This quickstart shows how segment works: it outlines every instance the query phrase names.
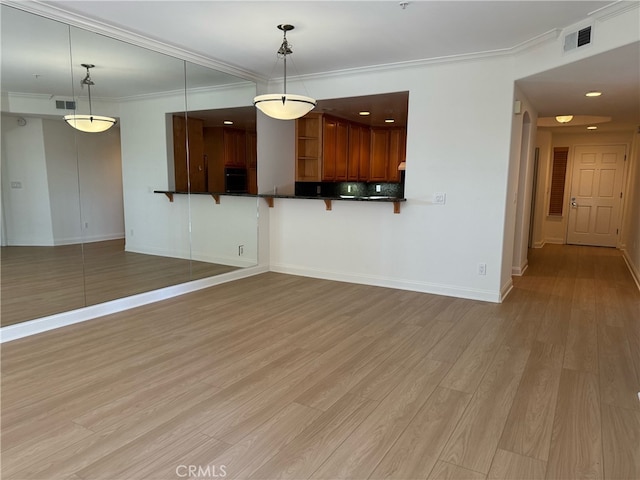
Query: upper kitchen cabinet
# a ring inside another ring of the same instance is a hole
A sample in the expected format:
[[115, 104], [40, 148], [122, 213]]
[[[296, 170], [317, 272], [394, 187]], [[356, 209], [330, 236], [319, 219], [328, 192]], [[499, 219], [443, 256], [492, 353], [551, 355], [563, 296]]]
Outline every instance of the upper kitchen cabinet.
[[408, 92], [397, 92], [385, 94], [324, 100], [319, 100], [316, 109], [296, 121], [295, 170], [296, 182], [402, 182], [402, 176], [398, 170], [399, 165], [405, 160], [406, 146], [406, 133], [408, 106]]
[[323, 116], [322, 177], [322, 181], [346, 181], [349, 158], [349, 122], [340, 119], [328, 116]]
[[296, 137], [296, 182], [344, 182], [348, 181], [399, 182], [401, 178], [398, 171], [399, 164], [405, 160], [406, 142], [406, 129], [402, 127], [373, 127], [321, 114], [314, 113], [309, 117], [303, 117], [297, 120]]
[[349, 126], [349, 157], [347, 177], [347, 181], [356, 181], [365, 182], [369, 180], [371, 144], [371, 129], [367, 126], [351, 123]]
[[405, 160], [406, 142], [406, 130], [403, 128], [397, 128], [371, 128], [371, 148], [370, 161], [369, 180], [379, 182], [400, 182], [400, 177], [398, 166]]

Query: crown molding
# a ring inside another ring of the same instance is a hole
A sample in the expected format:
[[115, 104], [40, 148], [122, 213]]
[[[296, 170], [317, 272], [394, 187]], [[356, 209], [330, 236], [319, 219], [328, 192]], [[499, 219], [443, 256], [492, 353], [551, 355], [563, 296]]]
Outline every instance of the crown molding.
[[588, 13], [588, 18], [593, 18], [599, 21], [605, 21], [609, 19], [632, 10], [640, 8], [640, 2], [636, 1], [618, 0], [610, 4]]
[[0, 3], [26, 12], [31, 13], [89, 31], [160, 53], [190, 62], [253, 82], [264, 81], [262, 77], [254, 72], [220, 62], [199, 54], [120, 28], [106, 23], [64, 10], [50, 3], [45, 3], [39, 0], [24, 1], [14, 0], [2, 0]]
[[[271, 85], [282, 81], [282, 77], [272, 78], [265, 78], [253, 72], [229, 65], [195, 53], [86, 17], [68, 12], [40, 0], [21, 1], [17, 0], [0, 0], [1, 3], [32, 13], [43, 16], [152, 50], [185, 60], [263, 85]], [[575, 24], [551, 30], [512, 47], [487, 51], [461, 54], [385, 64], [315, 73], [288, 77], [292, 81], [339, 77], [348, 75], [381, 72], [392, 70], [417, 68], [437, 64], [475, 61], [490, 58], [514, 56], [542, 44], [557, 41], [563, 31], [576, 25], [594, 21], [603, 22], [617, 16], [640, 8], [640, 1], [619, 0], [589, 13], [587, 18]]]

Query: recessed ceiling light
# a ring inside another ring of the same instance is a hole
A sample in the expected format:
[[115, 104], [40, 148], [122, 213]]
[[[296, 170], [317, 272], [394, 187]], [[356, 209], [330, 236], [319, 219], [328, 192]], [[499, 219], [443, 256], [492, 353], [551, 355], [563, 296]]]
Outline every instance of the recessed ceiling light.
[[590, 91], [585, 94], [585, 96], [590, 97], [597, 97], [602, 95], [602, 92], [596, 91]]
[[385, 119], [385, 123], [393, 123], [396, 121], [393, 119]]
[[589, 126], [588, 125], [587, 130], [595, 130], [599, 127], [595, 126]]
[[225, 120], [224, 122], [223, 120], [223, 124], [228, 125], [233, 125], [234, 122], [229, 120]]
[[370, 112], [368, 111], [360, 111], [359, 114], [361, 116], [366, 116], [370, 115]]

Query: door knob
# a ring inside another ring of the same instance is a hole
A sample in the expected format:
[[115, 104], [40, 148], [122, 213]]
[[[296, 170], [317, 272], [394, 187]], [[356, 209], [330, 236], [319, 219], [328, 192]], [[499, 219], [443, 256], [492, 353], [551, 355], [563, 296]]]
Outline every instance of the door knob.
[[571, 198], [571, 206], [575, 208], [576, 206], [577, 208], [577, 203], [575, 197]]

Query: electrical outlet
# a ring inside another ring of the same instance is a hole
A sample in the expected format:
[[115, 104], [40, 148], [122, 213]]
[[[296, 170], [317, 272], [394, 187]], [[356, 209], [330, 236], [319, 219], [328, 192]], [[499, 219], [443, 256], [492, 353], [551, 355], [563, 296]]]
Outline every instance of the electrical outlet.
[[21, 189], [22, 187], [22, 183], [19, 181], [12, 181], [11, 184], [10, 183], [12, 189]]
[[439, 192], [434, 194], [434, 204], [440, 205], [444, 205], [446, 202], [446, 193]]
[[381, 191], [381, 185], [377, 184], [376, 183], [375, 189], [376, 193], [380, 193]]
[[350, 185], [348, 185], [347, 189], [348, 193], [351, 193], [352, 189], [352, 186]]
[[486, 264], [484, 263], [479, 263], [478, 266], [478, 275], [484, 276], [485, 274], [486, 276]]
[[244, 252], [244, 245], [239, 245], [238, 248], [238, 256], [243, 256]]

